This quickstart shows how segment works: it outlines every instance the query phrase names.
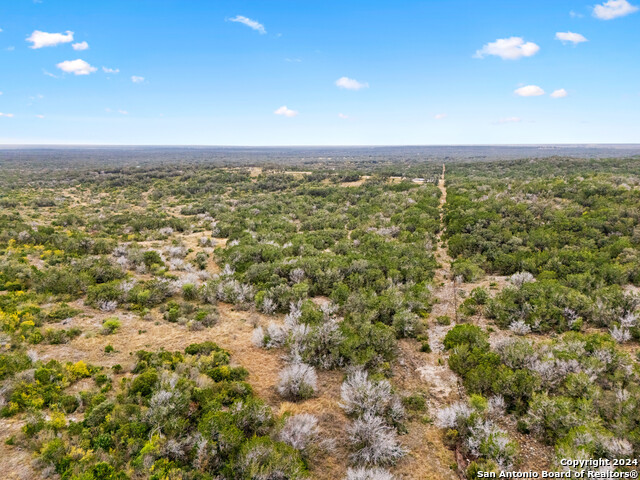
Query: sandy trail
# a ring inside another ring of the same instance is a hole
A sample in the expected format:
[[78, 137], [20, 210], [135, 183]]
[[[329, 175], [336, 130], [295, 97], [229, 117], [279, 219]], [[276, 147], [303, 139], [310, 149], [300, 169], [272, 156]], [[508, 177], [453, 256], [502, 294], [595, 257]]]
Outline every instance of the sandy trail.
[[[442, 239], [442, 235], [444, 231], [444, 208], [447, 198], [447, 192], [445, 180], [446, 167], [443, 163], [441, 176], [438, 185], [441, 195], [439, 204], [441, 228], [437, 238], [436, 258], [441, 267], [436, 272], [434, 284], [438, 286], [434, 290], [433, 295], [437, 302], [433, 307], [430, 318], [429, 334], [432, 353], [424, 355], [425, 359], [417, 370], [422, 379], [429, 384], [431, 396], [438, 406], [450, 403], [459, 397], [459, 384], [457, 376], [450, 370], [442, 353], [443, 349], [442, 342], [447, 333], [455, 324], [454, 320], [456, 316], [455, 293], [455, 287], [451, 272], [451, 264], [452, 260]], [[442, 316], [448, 316], [451, 320], [451, 325], [439, 325], [435, 320]]]
[[[437, 327], [434, 322], [430, 322], [429, 329], [430, 341], [433, 353], [423, 353], [419, 351], [419, 342], [407, 339], [399, 341], [400, 354], [398, 364], [394, 369], [393, 382], [399, 393], [407, 395], [418, 393], [426, 394], [429, 408], [428, 416], [432, 417], [436, 409], [445, 403], [449, 403], [457, 398], [457, 378], [449, 368], [439, 352], [441, 341], [449, 327]], [[402, 444], [412, 452], [393, 470], [398, 479], [454, 479], [459, 478], [450, 466], [456, 463], [453, 452], [444, 445], [440, 429], [431, 424], [425, 422], [420, 418], [415, 418], [407, 423], [408, 433], [401, 437]], [[431, 318], [443, 315], [453, 316], [454, 310], [450, 298], [453, 292], [450, 280], [450, 259], [442, 244], [440, 231], [437, 238], [436, 257], [440, 266], [436, 273], [434, 283], [439, 286], [432, 292], [438, 302], [434, 305]], [[445, 165], [438, 184], [441, 194], [439, 206], [441, 226], [443, 224], [444, 206], [446, 202]]]

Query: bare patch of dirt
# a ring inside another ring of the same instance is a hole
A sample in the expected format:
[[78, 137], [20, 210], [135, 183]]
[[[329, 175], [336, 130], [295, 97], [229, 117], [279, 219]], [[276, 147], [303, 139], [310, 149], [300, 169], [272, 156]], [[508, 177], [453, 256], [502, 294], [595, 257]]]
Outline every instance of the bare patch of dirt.
[[630, 284], [623, 287], [625, 291], [625, 292], [637, 295], [640, 295], [640, 286], [632, 285], [634, 284]]
[[8, 480], [30, 480], [43, 478], [40, 472], [36, 471], [32, 465], [33, 456], [30, 452], [17, 446], [6, 445], [6, 441], [11, 437], [20, 434], [24, 421], [18, 418], [4, 418], [0, 420], [0, 470], [2, 473], [2, 478]]
[[34, 266], [40, 270], [44, 268], [45, 264], [43, 260], [41, 259], [39, 255], [35, 254], [31, 254], [27, 256], [27, 260], [29, 261], [30, 265]]
[[317, 297], [312, 297], [311, 300], [314, 304], [320, 306], [325, 305], [331, 303], [331, 299], [329, 297], [323, 296], [315, 296]]
[[[407, 423], [407, 433], [401, 437], [402, 444], [411, 452], [397, 466], [394, 470], [394, 474], [399, 478], [406, 479], [453, 479], [457, 478], [454, 472], [450, 469], [450, 465], [456, 463], [452, 452], [442, 443], [442, 432], [428, 421], [428, 413], [424, 411], [423, 415], [418, 415]], [[426, 392], [429, 409], [435, 405], [440, 405], [450, 397], [452, 392], [448, 390], [444, 396], [439, 389], [439, 385], [446, 384], [450, 379], [446, 381], [434, 381], [434, 375], [424, 375], [423, 371], [432, 367], [429, 357], [434, 354], [419, 353], [419, 342], [407, 339], [399, 341], [400, 354], [398, 363], [394, 368], [393, 384], [401, 394], [409, 394]], [[445, 366], [441, 373], [453, 375], [453, 382], [456, 382], [455, 375]]]

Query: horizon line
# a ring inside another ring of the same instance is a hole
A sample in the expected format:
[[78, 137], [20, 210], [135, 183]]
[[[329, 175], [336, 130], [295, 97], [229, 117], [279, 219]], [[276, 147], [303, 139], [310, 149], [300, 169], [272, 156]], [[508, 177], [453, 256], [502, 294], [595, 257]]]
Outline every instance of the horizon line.
[[280, 145], [206, 144], [113, 144], [89, 143], [0, 143], [0, 149], [6, 148], [69, 147], [119, 148], [148, 147], [173, 148], [291, 148], [348, 148], [423, 147], [555, 147], [595, 147], [599, 146], [618, 147], [640, 147], [640, 143], [610, 142], [600, 143], [596, 142], [582, 143], [578, 142], [568, 143], [484, 143], [420, 144], [299, 144]]

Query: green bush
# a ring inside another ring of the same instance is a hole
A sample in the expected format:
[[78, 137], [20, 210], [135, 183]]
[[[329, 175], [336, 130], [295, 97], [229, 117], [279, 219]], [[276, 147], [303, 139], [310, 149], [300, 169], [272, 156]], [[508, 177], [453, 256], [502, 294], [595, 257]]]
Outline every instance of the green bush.
[[485, 272], [481, 268], [470, 260], [462, 259], [457, 259], [452, 264], [452, 273], [455, 277], [460, 276], [464, 279], [465, 282], [472, 282], [477, 280], [484, 276]]
[[129, 395], [134, 396], [139, 395], [143, 397], [150, 397], [158, 381], [159, 377], [157, 372], [154, 368], [150, 368], [134, 378], [129, 388]]
[[257, 437], [244, 444], [238, 456], [237, 460], [233, 465], [233, 469], [238, 479], [247, 480], [253, 480], [259, 478], [281, 478], [289, 480], [305, 479], [309, 475], [298, 451], [283, 443], [273, 441], [266, 437]]
[[488, 336], [479, 326], [464, 324], [454, 326], [446, 335], [443, 343], [446, 350], [449, 350], [457, 346], [465, 344], [469, 346], [471, 349], [476, 348], [485, 350], [489, 348]]
[[213, 352], [222, 352], [223, 350], [217, 344], [207, 341], [202, 343], [192, 344], [185, 348], [185, 353], [189, 355], [208, 355]]
[[193, 284], [186, 284], [182, 286], [182, 294], [184, 299], [188, 301], [191, 301], [196, 299], [198, 295], [198, 291], [195, 285]]
[[144, 252], [143, 257], [143, 262], [148, 268], [152, 268], [155, 265], [159, 266], [163, 266], [164, 264], [161, 257], [158, 252], [153, 250], [149, 250]]
[[102, 326], [103, 327], [101, 333], [104, 335], [109, 335], [113, 334], [121, 327], [121, 323], [117, 317], [112, 317], [104, 320]]

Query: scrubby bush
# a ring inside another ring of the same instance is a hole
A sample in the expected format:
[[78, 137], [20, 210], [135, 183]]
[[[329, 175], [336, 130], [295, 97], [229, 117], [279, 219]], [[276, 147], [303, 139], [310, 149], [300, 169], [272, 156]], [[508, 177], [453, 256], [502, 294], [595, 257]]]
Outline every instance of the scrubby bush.
[[524, 322], [524, 320], [519, 320], [512, 322], [509, 326], [509, 330], [510, 330], [517, 335], [525, 335], [531, 332], [531, 327]]
[[512, 274], [509, 280], [514, 286], [518, 288], [522, 287], [526, 283], [535, 282], [535, 277], [531, 273], [527, 272], [520, 272]]
[[67, 330], [61, 329], [49, 329], [45, 330], [43, 337], [43, 342], [54, 345], [64, 344], [81, 335], [82, 331], [78, 328], [72, 328]]
[[453, 262], [452, 267], [452, 271], [453, 275], [457, 277], [461, 277], [465, 282], [471, 282], [476, 281], [482, 277], [485, 273], [482, 268], [477, 265], [473, 261], [464, 259], [458, 259]]
[[[483, 474], [490, 472], [497, 476], [500, 472], [499, 466], [491, 460], [471, 461], [465, 473], [468, 480], [476, 480], [482, 478], [486, 478]], [[481, 477], [480, 472], [482, 472], [482, 476]]]
[[162, 266], [164, 265], [163, 261], [159, 253], [153, 250], [149, 250], [144, 252], [143, 257], [143, 262], [146, 267], [150, 268], [155, 265]]
[[418, 315], [412, 312], [406, 310], [396, 313], [393, 317], [392, 325], [396, 332], [398, 338], [413, 338], [421, 334], [423, 330], [423, 325]]
[[[459, 402], [439, 410], [436, 416], [436, 425], [442, 428], [448, 429], [450, 441], [456, 446], [463, 448], [466, 453], [474, 458], [486, 461], [492, 461], [499, 465], [501, 469], [509, 469], [513, 464], [517, 451], [516, 445], [509, 437], [506, 432], [499, 428], [488, 416], [497, 408], [500, 402], [496, 400], [489, 402], [480, 396], [472, 396], [470, 403]], [[493, 404], [490, 410], [489, 404]]]
[[278, 435], [279, 440], [302, 452], [305, 457], [309, 458], [310, 454], [321, 445], [321, 432], [318, 426], [318, 419], [313, 415], [304, 413], [287, 417], [283, 426]]
[[488, 336], [480, 327], [474, 325], [464, 324], [462, 325], [457, 325], [448, 332], [443, 342], [445, 349], [450, 350], [461, 345], [467, 345], [471, 348], [476, 348], [485, 350], [489, 347]]
[[593, 407], [590, 403], [581, 399], [573, 399], [560, 396], [554, 397], [550, 397], [546, 394], [534, 394], [531, 401], [527, 420], [530, 430], [553, 445], [558, 439], [566, 437], [570, 430], [579, 426], [592, 424], [595, 417]]
[[188, 301], [192, 301], [196, 299], [198, 294], [197, 288], [196, 285], [195, 285], [191, 283], [187, 283], [182, 286], [182, 295], [184, 299]]
[[352, 453], [350, 456], [351, 461], [358, 464], [381, 465], [394, 464], [408, 452], [398, 442], [395, 429], [387, 425], [383, 418], [367, 413], [366, 412], [363, 416], [355, 420], [347, 429], [348, 439]]
[[374, 381], [370, 380], [366, 371], [362, 370], [357, 370], [348, 376], [341, 386], [341, 401], [340, 405], [348, 415], [360, 417], [366, 414], [373, 416], [381, 416], [387, 418], [391, 421], [396, 423], [402, 421], [404, 414], [404, 410], [398, 397], [392, 393], [391, 384], [386, 380]]
[[317, 376], [315, 370], [312, 366], [301, 363], [294, 363], [284, 368], [280, 373], [280, 380], [277, 389], [281, 396], [293, 400], [301, 400], [309, 398], [315, 394], [317, 387]]
[[[253, 396], [249, 386], [233, 378], [215, 378], [209, 375], [210, 370], [226, 368], [230, 373], [238, 369], [229, 367], [229, 354], [211, 342], [189, 345], [185, 352], [137, 352], [136, 376], [130, 381], [122, 381], [120, 392], [84, 391], [78, 396], [62, 395], [59, 387], [84, 376], [94, 375], [97, 384], [109, 379], [81, 362], [64, 366], [51, 362], [38, 368], [34, 376], [35, 385], [45, 393], [47, 400], [39, 404], [52, 407], [51, 421], [46, 422], [41, 418], [34, 418], [26, 430], [31, 436], [30, 444], [38, 450], [38, 465], [51, 468], [64, 477], [125, 479], [132, 475], [139, 477], [166, 478], [176, 474], [180, 478], [199, 478], [203, 475], [246, 479], [265, 478], [303, 479], [308, 477], [306, 462], [321, 442], [316, 418], [306, 415], [288, 417], [279, 422], [266, 404]], [[84, 407], [84, 420], [78, 423], [68, 422], [60, 412], [73, 412]], [[20, 398], [28, 398], [23, 390], [14, 392]], [[29, 395], [35, 400], [33, 386]]]
[[101, 334], [105, 335], [109, 335], [113, 334], [121, 327], [121, 323], [117, 317], [111, 317], [113, 318], [108, 318], [103, 321]]
[[361, 318], [352, 317], [342, 322], [340, 328], [344, 339], [340, 345], [340, 355], [345, 359], [345, 363], [371, 371], [387, 371], [391, 362], [397, 357], [397, 345], [395, 331], [390, 327], [381, 323], [370, 324]]
[[295, 342], [292, 346], [298, 353], [304, 361], [317, 367], [323, 369], [330, 369], [338, 367], [345, 362], [340, 350], [345, 337], [340, 330], [338, 323], [332, 319], [328, 319], [319, 325], [312, 326], [304, 330], [304, 335], [299, 335], [294, 338]]
[[471, 296], [478, 305], [482, 305], [486, 304], [489, 298], [489, 292], [483, 287], [475, 287], [471, 292]]
[[402, 399], [402, 403], [404, 407], [410, 411], [417, 412], [424, 411], [426, 408], [426, 400], [424, 395], [420, 393], [415, 393], [415, 394], [404, 396]]

